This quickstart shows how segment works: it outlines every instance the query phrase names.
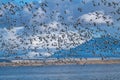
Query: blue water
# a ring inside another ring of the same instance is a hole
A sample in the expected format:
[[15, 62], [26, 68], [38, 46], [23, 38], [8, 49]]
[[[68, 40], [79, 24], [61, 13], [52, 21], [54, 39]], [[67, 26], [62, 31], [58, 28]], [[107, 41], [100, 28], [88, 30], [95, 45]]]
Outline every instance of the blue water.
[[97, 64], [93, 65], [67, 65], [51, 66], [39, 66], [35, 67], [31, 66], [27, 67], [29, 66], [13, 67], [0, 67], [0, 80], [120, 80], [120, 64], [108, 64], [110, 65], [106, 64], [103, 65]]

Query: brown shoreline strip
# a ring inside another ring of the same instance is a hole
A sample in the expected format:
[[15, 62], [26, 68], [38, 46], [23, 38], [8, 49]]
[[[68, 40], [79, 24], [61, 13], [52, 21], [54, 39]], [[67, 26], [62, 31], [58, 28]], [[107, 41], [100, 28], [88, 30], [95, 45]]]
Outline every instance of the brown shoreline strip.
[[57, 60], [43, 61], [30, 61], [30, 59], [28, 63], [28, 61], [23, 61], [25, 60], [18, 62], [20, 61], [16, 62], [0, 62], [0, 66], [37, 66], [50, 65], [60, 65], [73, 64], [79, 64], [83, 65], [88, 64], [120, 64], [120, 59], [116, 59], [118, 60]]

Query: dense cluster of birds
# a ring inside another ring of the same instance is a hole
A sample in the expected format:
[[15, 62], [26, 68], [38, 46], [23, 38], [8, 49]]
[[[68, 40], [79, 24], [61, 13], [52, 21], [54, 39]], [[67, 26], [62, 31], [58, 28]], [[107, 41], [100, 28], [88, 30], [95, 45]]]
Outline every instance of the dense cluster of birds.
[[[27, 56], [28, 52], [34, 52], [39, 53], [33, 56], [37, 57], [38, 56], [49, 57], [54, 54], [54, 51], [56, 51], [64, 49], [70, 49], [83, 43], [84, 42], [88, 41], [93, 38], [96, 33], [104, 33], [100, 36], [102, 37], [111, 36], [105, 29], [101, 29], [100, 26], [102, 26], [115, 27], [115, 22], [119, 23], [120, 21], [120, 1], [108, 0], [91, 0], [92, 5], [90, 6], [95, 7], [103, 6], [109, 9], [114, 9], [109, 11], [107, 12], [112, 15], [118, 15], [115, 20], [114, 22], [107, 20], [112, 18], [111, 16], [107, 17], [104, 15], [108, 13], [106, 12], [102, 16], [102, 14], [96, 11], [94, 14], [89, 14], [89, 16], [94, 15], [96, 19], [91, 18], [88, 22], [84, 22], [86, 21], [80, 17], [76, 18], [72, 16], [69, 17], [69, 21], [67, 21], [66, 16], [68, 18], [70, 11], [66, 9], [64, 11], [64, 6], [61, 6], [61, 3], [71, 4], [71, 7], [74, 0], [60, 0], [56, 0], [55, 4], [51, 6], [56, 7], [56, 9], [50, 10], [49, 11], [50, 6], [48, 0], [44, 0], [40, 3], [36, 2], [26, 2], [22, 0], [18, 3], [23, 5], [14, 4], [14, 0], [10, 1], [12, 2], [2, 3], [0, 5], [0, 23], [1, 27], [3, 26], [7, 26], [6, 28], [0, 29], [0, 51], [3, 52], [5, 57], [9, 57], [11, 55], [15, 55], [18, 59], [17, 55], [18, 56], [22, 53]], [[105, 24], [100, 25], [94, 21], [102, 18], [105, 22]], [[85, 10], [81, 7], [78, 6], [77, 9], [73, 9], [82, 14]], [[16, 32], [17, 28], [16, 26], [23, 26], [23, 30], [18, 33]], [[82, 0], [80, 4], [81, 5], [88, 5], [86, 0]], [[105, 45], [110, 44], [108, 41], [104, 41], [104, 43], [100, 43]], [[57, 10], [57, 8], [59, 8], [62, 7], [62, 13], [59, 9]], [[118, 27], [116, 31], [120, 31], [120, 27]], [[113, 36], [119, 36], [119, 33], [116, 32], [116, 35]], [[41, 49], [42, 49], [47, 52], [44, 54]], [[93, 44], [91, 45], [95, 45], [96, 48], [98, 44]], [[114, 44], [117, 44], [117, 41], [114, 41]], [[93, 51], [92, 50], [93, 54], [98, 54]], [[102, 54], [98, 55], [103, 58]], [[53, 48], [56, 50], [51, 50], [51, 48]], [[108, 47], [110, 46], [106, 46], [105, 49]], [[13, 29], [16, 27], [16, 30]], [[29, 14], [30, 16], [26, 15]], [[19, 16], [16, 18], [14, 17]], [[25, 9], [26, 13], [24, 11]], [[73, 31], [70, 30], [72, 29]]]

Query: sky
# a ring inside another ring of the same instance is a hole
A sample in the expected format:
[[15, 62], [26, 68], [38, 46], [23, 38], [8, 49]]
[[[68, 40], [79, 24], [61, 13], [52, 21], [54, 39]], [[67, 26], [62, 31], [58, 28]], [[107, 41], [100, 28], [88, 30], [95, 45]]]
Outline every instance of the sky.
[[109, 35], [113, 37], [114, 38], [119, 39], [120, 31], [120, 7], [120, 0], [69, 0], [1, 0], [0, 5], [0, 54], [6, 56], [13, 55], [17, 56], [18, 54], [20, 55], [24, 54], [24, 56], [33, 57], [37, 55], [38, 56], [49, 56], [53, 55], [56, 51], [63, 49], [68, 49], [73, 48], [86, 42], [94, 38], [99, 38], [104, 35]]

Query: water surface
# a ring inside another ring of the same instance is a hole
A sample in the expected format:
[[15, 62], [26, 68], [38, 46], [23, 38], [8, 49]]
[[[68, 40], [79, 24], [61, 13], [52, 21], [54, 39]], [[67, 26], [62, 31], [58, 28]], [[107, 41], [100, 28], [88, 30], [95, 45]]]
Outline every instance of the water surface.
[[0, 67], [0, 80], [120, 80], [120, 64], [95, 64], [93, 65], [69, 65], [49, 66], [27, 66], [11, 67], [10, 66], [4, 67]]

